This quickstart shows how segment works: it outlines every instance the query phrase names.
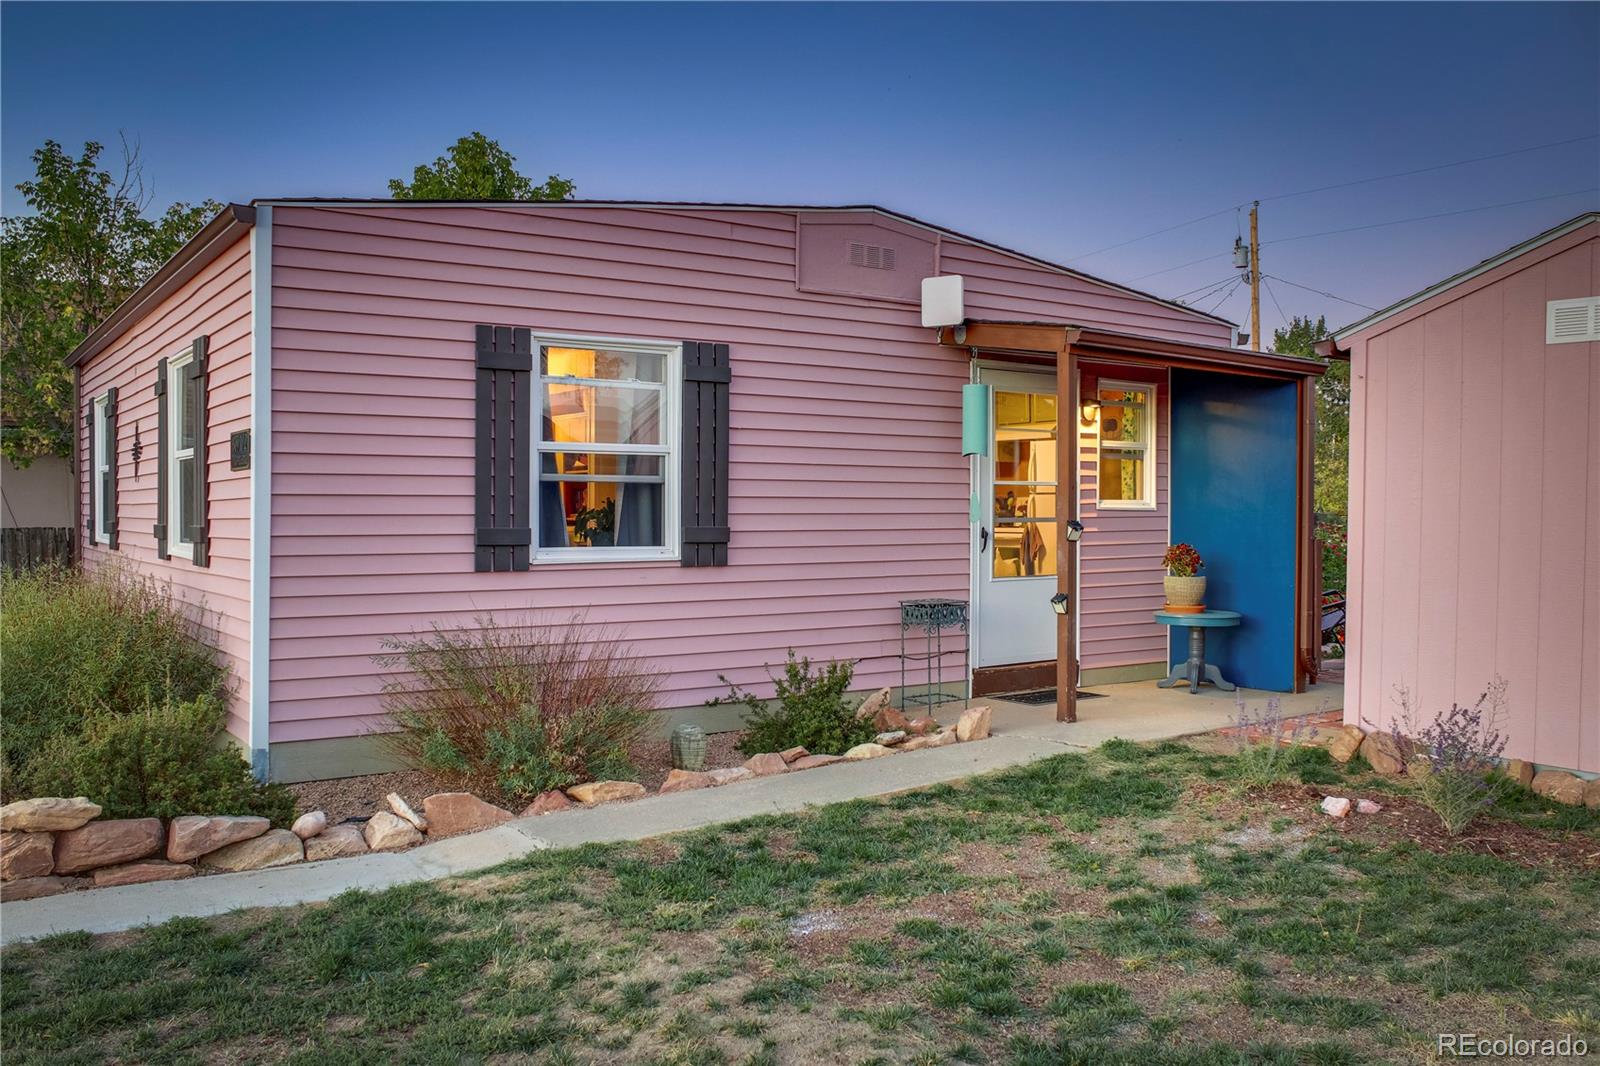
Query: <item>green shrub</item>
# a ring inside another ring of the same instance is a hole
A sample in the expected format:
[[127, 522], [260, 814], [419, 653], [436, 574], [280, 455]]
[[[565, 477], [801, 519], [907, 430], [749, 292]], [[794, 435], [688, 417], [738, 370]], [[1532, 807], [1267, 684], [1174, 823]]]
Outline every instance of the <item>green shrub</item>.
[[9, 778], [52, 738], [77, 736], [89, 719], [102, 713], [129, 714], [169, 699], [182, 702], [223, 694], [226, 675], [198, 626], [173, 599], [169, 586], [117, 570], [103, 570], [87, 575], [61, 570], [46, 570], [0, 579], [0, 654], [4, 673], [0, 699], [0, 766], [7, 781], [0, 781], [0, 791], [10, 794]]
[[385, 706], [394, 729], [383, 737], [395, 754], [452, 788], [523, 800], [542, 791], [592, 780], [632, 776], [627, 751], [649, 728], [657, 681], [613, 628], [586, 625], [579, 617], [555, 626], [526, 618], [511, 626], [485, 616], [469, 627], [435, 627], [430, 634], [390, 639], [377, 663], [392, 673], [384, 685]]
[[743, 703], [749, 710], [744, 723], [747, 731], [738, 748], [746, 755], [779, 751], [799, 745], [816, 754], [841, 754], [855, 745], [871, 741], [877, 732], [872, 720], [857, 720], [855, 712], [859, 704], [844, 699], [853, 679], [854, 660], [830, 662], [814, 674], [809, 658], [799, 657], [790, 649], [783, 676], [774, 678], [775, 698], [770, 702], [719, 677], [730, 689], [729, 696], [709, 701], [713, 704]]
[[294, 797], [281, 785], [259, 786], [239, 752], [222, 736], [227, 715], [221, 701], [209, 695], [187, 701], [152, 704], [134, 713], [98, 712], [90, 716], [79, 734], [59, 733], [34, 753], [20, 775], [20, 783], [32, 795], [86, 796], [102, 806], [108, 818], [145, 817], [171, 818], [182, 815], [262, 815], [284, 828], [295, 818]]

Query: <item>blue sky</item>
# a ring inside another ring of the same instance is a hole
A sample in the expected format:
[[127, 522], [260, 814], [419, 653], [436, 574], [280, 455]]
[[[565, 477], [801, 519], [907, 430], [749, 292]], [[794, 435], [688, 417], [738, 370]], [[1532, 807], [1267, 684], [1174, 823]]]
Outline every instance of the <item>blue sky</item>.
[[[584, 197], [819, 203], [874, 202], [1170, 297], [1228, 277], [1237, 203], [1262, 198], [1263, 272], [1281, 278], [1262, 299], [1268, 329], [1284, 314], [1326, 313], [1332, 325], [1360, 318], [1362, 309], [1289, 286], [1290, 281], [1380, 307], [1600, 201], [1600, 4], [809, 5], [6, 4], [0, 10], [0, 160], [7, 213], [24, 207], [13, 186], [31, 173], [27, 156], [43, 141], [138, 140], [157, 200], [296, 195], [385, 195], [385, 184], [475, 128], [502, 141], [529, 174], [562, 173]], [[1308, 195], [1283, 194], [1581, 137], [1588, 141]], [[1286, 238], [1535, 198], [1537, 202], [1308, 239]], [[1085, 254], [1219, 210], [1215, 217], [1096, 255]], [[1246, 321], [1243, 291], [1223, 302], [1219, 314]]]

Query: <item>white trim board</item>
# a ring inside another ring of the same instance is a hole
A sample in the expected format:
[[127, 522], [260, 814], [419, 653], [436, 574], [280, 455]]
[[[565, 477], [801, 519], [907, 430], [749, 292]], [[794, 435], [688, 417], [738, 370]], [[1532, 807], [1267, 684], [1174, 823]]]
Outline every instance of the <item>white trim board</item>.
[[250, 233], [251, 319], [251, 433], [250, 500], [249, 657], [250, 695], [248, 711], [250, 762], [254, 775], [265, 782], [269, 776], [271, 564], [272, 276], [272, 207], [257, 208], [256, 223]]

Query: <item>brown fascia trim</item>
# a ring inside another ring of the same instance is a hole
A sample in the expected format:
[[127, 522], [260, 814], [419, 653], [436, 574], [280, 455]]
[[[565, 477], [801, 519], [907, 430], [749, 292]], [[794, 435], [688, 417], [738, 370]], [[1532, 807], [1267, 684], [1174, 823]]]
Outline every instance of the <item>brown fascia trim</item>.
[[1350, 349], [1339, 347], [1335, 339], [1330, 337], [1314, 343], [1314, 349], [1319, 356], [1328, 361], [1339, 361], [1348, 362], [1352, 359]]
[[169, 296], [222, 254], [254, 225], [256, 214], [255, 207], [239, 204], [228, 204], [143, 284], [87, 335], [66, 359], [66, 365], [75, 367], [102, 351], [121, 336], [152, 306]]
[[1154, 338], [1089, 327], [1078, 327], [1063, 323], [968, 320], [962, 340], [956, 341], [953, 327], [940, 329], [940, 342], [954, 346], [1055, 353], [1069, 340], [1066, 330], [1077, 332], [1070, 340], [1073, 352], [1082, 358], [1137, 358], [1206, 369], [1233, 369], [1282, 377], [1316, 377], [1325, 374], [1328, 364], [1320, 360]]

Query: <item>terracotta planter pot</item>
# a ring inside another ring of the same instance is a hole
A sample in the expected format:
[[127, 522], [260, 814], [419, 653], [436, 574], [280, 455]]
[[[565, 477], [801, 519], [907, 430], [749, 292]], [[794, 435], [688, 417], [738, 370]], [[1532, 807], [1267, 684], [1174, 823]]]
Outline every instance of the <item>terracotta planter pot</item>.
[[1204, 599], [1207, 579], [1203, 576], [1187, 576], [1181, 577], [1168, 575], [1163, 578], [1166, 600], [1165, 611], [1176, 613], [1199, 613], [1205, 610]]

